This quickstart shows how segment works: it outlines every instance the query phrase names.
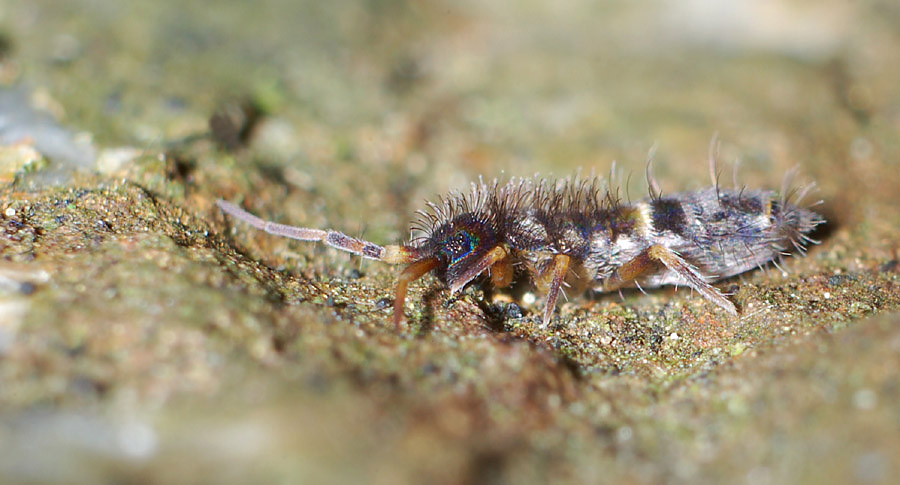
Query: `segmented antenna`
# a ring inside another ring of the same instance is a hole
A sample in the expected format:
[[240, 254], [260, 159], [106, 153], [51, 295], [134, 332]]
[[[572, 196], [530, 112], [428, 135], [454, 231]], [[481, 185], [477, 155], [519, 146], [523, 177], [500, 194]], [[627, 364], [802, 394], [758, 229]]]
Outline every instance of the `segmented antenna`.
[[371, 242], [351, 237], [337, 231], [292, 226], [264, 220], [252, 214], [233, 204], [223, 200], [219, 200], [215, 203], [224, 212], [240, 220], [249, 224], [255, 228], [274, 235], [310, 242], [321, 242], [336, 249], [371, 259], [383, 260], [385, 248]]

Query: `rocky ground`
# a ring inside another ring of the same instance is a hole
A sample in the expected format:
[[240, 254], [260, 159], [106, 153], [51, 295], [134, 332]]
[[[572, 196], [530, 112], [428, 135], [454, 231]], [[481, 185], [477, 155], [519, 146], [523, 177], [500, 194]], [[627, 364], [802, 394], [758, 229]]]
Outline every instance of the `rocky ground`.
[[[313, 1], [133, 2], [4, 0], [0, 13], [0, 479], [12, 483], [182, 482], [429, 483], [617, 482], [888, 483], [900, 472], [900, 315], [900, 192], [900, 7], [889, 1], [639, 2], [479, 2]], [[402, 328], [391, 323], [395, 267], [365, 261], [319, 246], [272, 237], [222, 216], [214, 201], [223, 197], [277, 222], [340, 230], [386, 244], [401, 241], [422, 202], [484, 178], [607, 171], [616, 160], [622, 189], [635, 199], [646, 193], [645, 158], [655, 144], [654, 171], [666, 193], [708, 186], [707, 147], [717, 132], [723, 181], [739, 161], [738, 183], [776, 189], [793, 166], [800, 184], [815, 180], [827, 222], [807, 256], [720, 283], [742, 310], [736, 319], [689, 291], [668, 288], [617, 295], [571, 295], [549, 328], [539, 326], [543, 299], [526, 285], [507, 292], [474, 285], [453, 298], [431, 275], [412, 285]]]

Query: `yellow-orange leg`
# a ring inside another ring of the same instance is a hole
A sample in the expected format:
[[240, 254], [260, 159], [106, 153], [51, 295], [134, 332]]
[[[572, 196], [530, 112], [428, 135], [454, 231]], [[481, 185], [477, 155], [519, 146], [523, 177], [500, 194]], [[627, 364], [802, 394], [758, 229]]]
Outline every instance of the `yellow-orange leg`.
[[448, 285], [452, 295], [461, 290], [465, 285], [497, 263], [502, 261], [509, 255], [504, 246], [500, 245], [495, 247], [479, 259], [453, 281], [448, 281]]
[[704, 277], [695, 266], [692, 265], [682, 258], [676, 253], [660, 245], [654, 245], [649, 248], [650, 257], [660, 262], [669, 270], [679, 275], [684, 282], [703, 296], [716, 304], [731, 314], [737, 316], [738, 313], [734, 304], [729, 300], [718, 289], [707, 283]]
[[542, 325], [545, 327], [549, 324], [563, 283], [567, 274], [571, 261], [570, 256], [560, 254], [553, 257], [552, 262], [536, 277], [536, 282], [539, 287], [547, 287], [547, 298]]
[[421, 277], [434, 269], [438, 266], [439, 262], [438, 258], [428, 258], [413, 263], [406, 267], [401, 273], [398, 278], [394, 307], [394, 319], [395, 327], [399, 328], [403, 318], [404, 304], [407, 293], [409, 283]]
[[616, 289], [636, 280], [653, 270], [657, 270], [660, 263], [667, 269], [678, 275], [684, 284], [696, 290], [703, 296], [733, 315], [737, 315], [737, 311], [733, 303], [729, 300], [716, 288], [709, 284], [699, 270], [676, 253], [660, 245], [653, 245], [630, 261], [622, 265], [605, 285], [605, 289]]
[[512, 283], [514, 275], [514, 270], [513, 265], [509, 257], [505, 257], [499, 261], [495, 262], [490, 268], [491, 281], [494, 286], [498, 288], [503, 288], [508, 286]]
[[658, 262], [651, 258], [649, 250], [645, 250], [629, 261], [621, 265], [614, 274], [606, 283], [606, 289], [609, 290], [620, 288], [627, 285], [653, 270], [659, 269]]

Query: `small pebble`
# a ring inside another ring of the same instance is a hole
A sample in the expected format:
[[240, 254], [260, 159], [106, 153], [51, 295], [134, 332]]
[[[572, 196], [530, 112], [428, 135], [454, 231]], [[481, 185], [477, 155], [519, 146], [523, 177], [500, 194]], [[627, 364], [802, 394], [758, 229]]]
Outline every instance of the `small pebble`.
[[25, 295], [30, 295], [34, 293], [36, 289], [36, 287], [33, 283], [29, 282], [22, 282], [19, 286], [19, 292]]
[[523, 317], [523, 312], [520, 306], [513, 302], [512, 302], [507, 305], [505, 309], [507, 317], [513, 319], [518, 319]]

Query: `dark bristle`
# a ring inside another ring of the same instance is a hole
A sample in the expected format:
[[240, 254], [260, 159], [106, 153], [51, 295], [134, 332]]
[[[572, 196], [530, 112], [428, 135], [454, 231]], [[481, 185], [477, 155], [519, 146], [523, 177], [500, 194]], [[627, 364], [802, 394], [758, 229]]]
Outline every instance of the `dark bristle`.
[[815, 183], [810, 183], [800, 186], [788, 186], [793, 174], [789, 172], [785, 178], [781, 202], [778, 212], [773, 208], [774, 224], [777, 233], [781, 234], [783, 239], [787, 240], [794, 249], [801, 254], [806, 254], [806, 244], [817, 244], [817, 241], [806, 235], [811, 232], [819, 225], [825, 222], [819, 214], [801, 205], [803, 200], [815, 187]]
[[590, 214], [606, 211], [614, 211], [619, 205], [618, 195], [611, 195], [603, 178], [597, 176], [557, 179], [535, 178], [514, 178], [502, 185], [495, 179], [490, 185], [483, 182], [473, 183], [470, 192], [453, 192], [434, 203], [428, 201], [426, 210], [417, 211], [418, 218], [411, 224], [410, 229], [413, 235], [411, 243], [421, 244], [443, 225], [464, 214], [473, 214], [485, 224], [500, 226], [514, 215], [523, 211], [547, 214]]

